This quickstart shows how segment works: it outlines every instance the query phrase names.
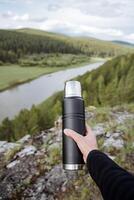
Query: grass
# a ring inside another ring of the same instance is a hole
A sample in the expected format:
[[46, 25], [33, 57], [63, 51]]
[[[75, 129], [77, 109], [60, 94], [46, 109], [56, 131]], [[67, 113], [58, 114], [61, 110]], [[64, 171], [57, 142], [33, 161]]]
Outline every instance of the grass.
[[[72, 58], [70, 55], [66, 56], [65, 55], [57, 59], [53, 57], [48, 59], [49, 63], [49, 64], [45, 62], [45, 65], [40, 64], [39, 66], [39, 62], [37, 65], [33, 66], [28, 65], [28, 62], [31, 63], [32, 61], [31, 57], [29, 60], [29, 62], [27, 59], [27, 63], [26, 63], [26, 59], [23, 63], [27, 64], [27, 66], [23, 66], [23, 67], [19, 65], [13, 65], [9, 64], [9, 65], [0, 66], [0, 91], [10, 88], [22, 83], [30, 81], [42, 75], [51, 73], [69, 68], [76, 67], [78, 67], [89, 63], [93, 63], [102, 60], [98, 58], [95, 58], [89, 59], [89, 57], [85, 59], [83, 59], [83, 57], [78, 58], [78, 55], [77, 58], [73, 57], [73, 62], [70, 62], [68, 61], [68, 66], [65, 66], [65, 59], [69, 60], [70, 57], [72, 60]], [[53, 64], [56, 63], [55, 65]], [[56, 62], [57, 60], [57, 64]], [[60, 63], [61, 61], [61, 65]]]
[[52, 67], [54, 68], [48, 67], [44, 68], [38, 67], [21, 67], [18, 65], [9, 66], [11, 65], [7, 66], [0, 67], [0, 88], [1, 92], [3, 90], [19, 84], [32, 80], [44, 74], [46, 74], [54, 72], [59, 70], [59, 68], [57, 67]]

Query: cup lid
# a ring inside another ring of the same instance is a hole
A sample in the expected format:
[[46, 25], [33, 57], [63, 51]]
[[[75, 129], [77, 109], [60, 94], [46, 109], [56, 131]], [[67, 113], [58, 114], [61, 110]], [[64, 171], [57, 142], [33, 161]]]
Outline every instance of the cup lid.
[[81, 85], [79, 81], [68, 81], [65, 83], [65, 87], [64, 91], [65, 97], [70, 97], [77, 96], [81, 97]]

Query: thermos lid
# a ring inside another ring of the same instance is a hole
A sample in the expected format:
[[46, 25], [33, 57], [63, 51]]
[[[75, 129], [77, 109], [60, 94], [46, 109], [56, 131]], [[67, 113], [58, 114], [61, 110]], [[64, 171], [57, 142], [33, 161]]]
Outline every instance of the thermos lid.
[[81, 85], [79, 81], [67, 81], [65, 84], [65, 90], [64, 91], [65, 97], [70, 97], [77, 96], [81, 97]]

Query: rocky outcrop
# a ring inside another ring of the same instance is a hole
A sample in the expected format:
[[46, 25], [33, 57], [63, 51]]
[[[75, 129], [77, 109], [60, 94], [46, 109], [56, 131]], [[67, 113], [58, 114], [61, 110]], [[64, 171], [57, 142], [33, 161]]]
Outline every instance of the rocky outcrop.
[[[14, 143], [9, 143], [5, 141], [0, 141], [0, 199], [5, 200], [11, 199], [34, 200], [41, 200], [70, 199], [74, 199], [73, 195], [79, 194], [79, 199], [89, 199], [89, 194], [92, 199], [101, 199], [99, 192], [94, 184], [90, 178], [87, 170], [78, 173], [68, 173], [62, 169], [61, 160], [61, 140], [62, 136], [60, 120], [59, 119], [57, 124], [55, 121], [55, 127], [48, 130], [43, 131], [33, 136], [27, 135]], [[116, 160], [116, 150], [119, 151], [124, 148], [125, 144], [126, 144], [124, 138], [125, 132], [118, 127], [117, 130], [108, 130], [108, 122], [99, 122], [93, 125], [94, 132], [97, 136], [99, 144], [101, 142], [101, 148], [110, 156]], [[115, 123], [116, 121], [116, 125], [120, 125], [124, 124], [125, 120], [134, 119], [134, 114], [126, 112], [110, 112], [110, 115], [112, 115]], [[95, 119], [95, 106], [92, 111], [86, 111], [86, 115], [87, 121]], [[125, 159], [131, 159], [131, 162], [134, 163], [134, 154], [129, 153]], [[115, 154], [111, 154], [111, 148], [113, 148]]]

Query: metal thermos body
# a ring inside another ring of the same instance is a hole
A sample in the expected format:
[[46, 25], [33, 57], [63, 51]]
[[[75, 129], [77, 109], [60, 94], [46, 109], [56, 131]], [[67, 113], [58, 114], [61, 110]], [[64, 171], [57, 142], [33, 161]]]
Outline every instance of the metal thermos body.
[[76, 81], [67, 81], [65, 84], [64, 93], [64, 97], [62, 107], [62, 136], [63, 140], [62, 147], [63, 153], [62, 151], [63, 165], [63, 169], [68, 170], [76, 170], [83, 169], [84, 163], [83, 156], [78, 147], [76, 143], [73, 139], [68, 136], [65, 135], [63, 131], [64, 131], [65, 128], [71, 129], [82, 135], [85, 135], [86, 128], [85, 127], [85, 114], [84, 101], [81, 95], [81, 87], [80, 82]]

